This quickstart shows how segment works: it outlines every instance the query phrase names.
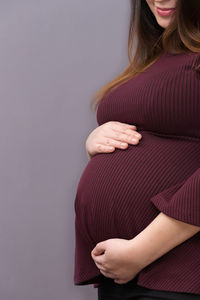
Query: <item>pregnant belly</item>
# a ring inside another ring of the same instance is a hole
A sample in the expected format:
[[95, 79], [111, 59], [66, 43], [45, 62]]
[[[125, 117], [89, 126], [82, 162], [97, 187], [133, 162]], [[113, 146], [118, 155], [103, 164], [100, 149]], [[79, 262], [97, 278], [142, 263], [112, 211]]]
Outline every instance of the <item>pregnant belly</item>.
[[131, 145], [125, 150], [116, 149], [113, 153], [99, 154], [95, 155], [89, 162], [84, 171], [80, 179], [75, 200], [76, 221], [83, 235], [94, 245], [100, 241], [115, 237], [128, 239], [132, 238], [141, 231], [160, 213], [151, 201], [151, 197], [170, 187], [182, 182], [192, 174], [199, 165], [200, 151], [199, 143], [192, 140], [187, 140], [163, 137], [145, 131], [141, 131], [143, 138], [136, 147]]

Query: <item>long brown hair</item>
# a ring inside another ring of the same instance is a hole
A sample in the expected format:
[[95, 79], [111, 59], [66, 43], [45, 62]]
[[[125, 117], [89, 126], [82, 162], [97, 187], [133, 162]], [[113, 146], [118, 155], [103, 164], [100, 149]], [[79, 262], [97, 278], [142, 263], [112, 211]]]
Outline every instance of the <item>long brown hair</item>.
[[[131, 9], [128, 42], [128, 52], [129, 66], [115, 78], [97, 91], [92, 98], [91, 107], [93, 110], [97, 109], [99, 103], [104, 96], [112, 89], [134, 77], [145, 70], [157, 60], [164, 51], [172, 54], [189, 53], [193, 52], [200, 53], [200, 0], [177, 0], [176, 10], [174, 13], [173, 18], [170, 24], [167, 28], [163, 28], [157, 23], [156, 19], [145, 0], [130, 0]], [[199, 66], [194, 66], [196, 70]]]

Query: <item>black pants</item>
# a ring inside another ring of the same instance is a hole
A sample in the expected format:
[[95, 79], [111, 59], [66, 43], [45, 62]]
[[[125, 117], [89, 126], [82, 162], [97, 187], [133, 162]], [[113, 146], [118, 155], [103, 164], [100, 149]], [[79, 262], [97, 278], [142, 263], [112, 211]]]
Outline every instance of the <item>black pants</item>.
[[120, 285], [115, 283], [114, 280], [104, 277], [103, 277], [100, 285], [98, 288], [98, 300], [131, 300], [135, 299], [138, 300], [200, 300], [200, 295], [189, 293], [172, 292], [166, 291], [154, 290], [139, 286], [136, 283], [136, 277], [131, 281], [125, 284]]

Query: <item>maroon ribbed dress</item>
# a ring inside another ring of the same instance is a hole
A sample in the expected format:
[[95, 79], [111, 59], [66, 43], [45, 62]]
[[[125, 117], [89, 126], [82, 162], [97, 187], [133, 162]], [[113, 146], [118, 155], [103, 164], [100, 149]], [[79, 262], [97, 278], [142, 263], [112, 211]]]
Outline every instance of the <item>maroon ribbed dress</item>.
[[[102, 275], [91, 257], [91, 252], [97, 243], [112, 238], [132, 239], [148, 226], [156, 217], [161, 212], [171, 217], [189, 224], [200, 226], [200, 71], [194, 68], [200, 64], [200, 54], [196, 53], [174, 55], [164, 52], [159, 59], [144, 72], [113, 90], [103, 97], [98, 107], [97, 114], [97, 121], [99, 125], [109, 121], [116, 121], [136, 125], [137, 131], [142, 134], [142, 138], [137, 145], [129, 145], [126, 150], [117, 149], [112, 153], [101, 153], [94, 156], [88, 163], [80, 179], [75, 200], [75, 207], [76, 217], [75, 221], [76, 235], [75, 264], [74, 281], [76, 285], [98, 283]], [[200, 294], [200, 231], [192, 237], [176, 247], [146, 267], [139, 273], [137, 284], [150, 289]]]

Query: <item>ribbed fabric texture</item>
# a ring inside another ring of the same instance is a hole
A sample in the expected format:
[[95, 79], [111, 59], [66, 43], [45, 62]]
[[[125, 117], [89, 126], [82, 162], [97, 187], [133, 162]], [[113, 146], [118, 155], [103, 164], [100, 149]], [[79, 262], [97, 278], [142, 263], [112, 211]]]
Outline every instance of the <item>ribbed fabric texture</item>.
[[[98, 126], [109, 121], [116, 121], [136, 125], [138, 131], [143, 135], [137, 146], [131, 145], [125, 150], [116, 149], [113, 153], [103, 153], [95, 155], [88, 163], [79, 181], [75, 202], [76, 220], [76, 239], [74, 281], [76, 285], [98, 283], [101, 275], [91, 257], [91, 251], [98, 242], [111, 238], [117, 238], [132, 239], [150, 224], [157, 215], [161, 212], [171, 217], [184, 222], [200, 226], [200, 71], [194, 68], [200, 64], [200, 54], [196, 53], [172, 55], [165, 52], [159, 59], [144, 72], [113, 90], [103, 97], [98, 107], [97, 114]], [[145, 268], [139, 273], [137, 284], [152, 289], [200, 294], [200, 232], [179, 245]]]

